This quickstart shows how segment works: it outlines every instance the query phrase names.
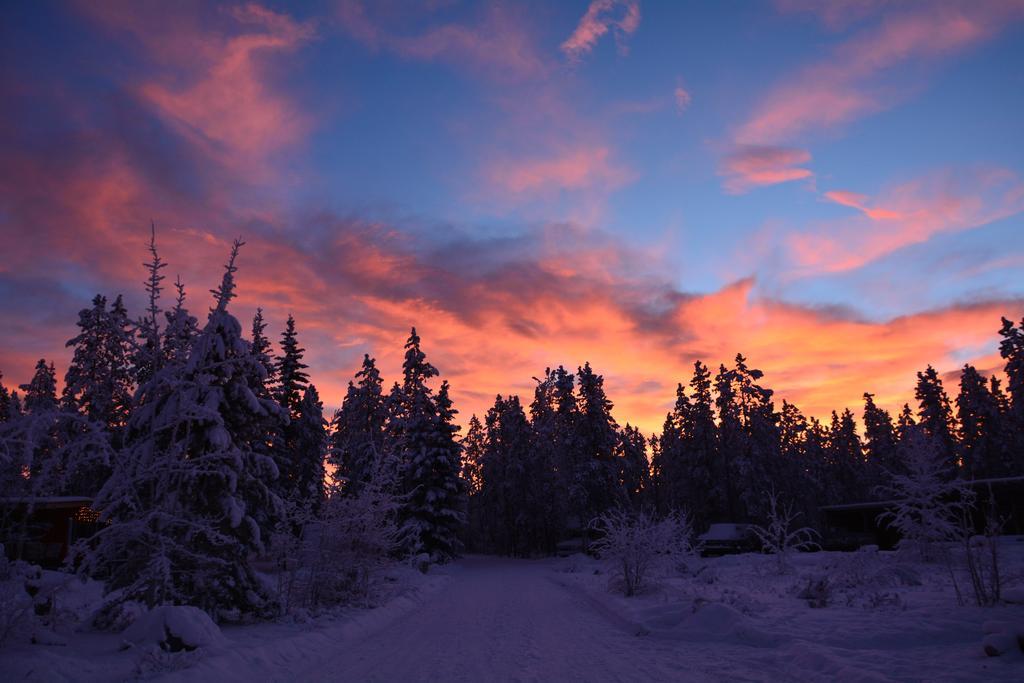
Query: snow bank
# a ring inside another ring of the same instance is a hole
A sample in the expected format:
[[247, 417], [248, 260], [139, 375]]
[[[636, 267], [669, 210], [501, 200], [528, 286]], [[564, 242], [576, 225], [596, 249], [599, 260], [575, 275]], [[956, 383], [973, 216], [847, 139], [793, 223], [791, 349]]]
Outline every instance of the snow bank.
[[192, 606], [159, 606], [149, 611], [140, 617], [125, 630], [121, 637], [128, 643], [144, 647], [156, 645], [166, 652], [190, 651], [201, 647], [208, 648], [223, 645], [225, 641], [223, 634], [205, 611]]
[[755, 626], [753, 620], [730, 606], [722, 603], [678, 602], [647, 607], [636, 612], [642, 626], [651, 636], [693, 642], [726, 642], [757, 647], [767, 647], [777, 644], [778, 639]]

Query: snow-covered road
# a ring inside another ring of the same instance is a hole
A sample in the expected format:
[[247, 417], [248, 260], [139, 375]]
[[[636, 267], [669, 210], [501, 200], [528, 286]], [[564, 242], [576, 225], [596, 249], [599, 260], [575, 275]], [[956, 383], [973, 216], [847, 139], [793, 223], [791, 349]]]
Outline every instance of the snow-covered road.
[[407, 617], [360, 640], [345, 642], [343, 651], [334, 653], [292, 680], [339, 681], [429, 681], [433, 682], [528, 681], [612, 681], [721, 680], [695, 669], [692, 654], [688, 658], [678, 644], [635, 636], [627, 623], [618, 623], [581, 595], [557, 584], [551, 563], [470, 556], [452, 567], [452, 581]]

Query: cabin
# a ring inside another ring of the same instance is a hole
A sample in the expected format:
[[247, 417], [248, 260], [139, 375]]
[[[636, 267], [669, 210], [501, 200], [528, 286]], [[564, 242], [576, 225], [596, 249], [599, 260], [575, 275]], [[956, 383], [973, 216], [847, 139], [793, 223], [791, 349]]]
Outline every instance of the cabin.
[[60, 566], [67, 556], [70, 548], [76, 541], [89, 537], [100, 528], [99, 514], [90, 507], [92, 499], [87, 497], [71, 496], [0, 498], [0, 541], [9, 560], [22, 560], [45, 567], [52, 568]]
[[[880, 515], [893, 508], [897, 501], [865, 501], [845, 504], [824, 506], [820, 508], [823, 520], [822, 547], [827, 550], [853, 550], [865, 545], [876, 545], [882, 549], [893, 549], [900, 539], [899, 533], [878, 521]], [[1024, 535], [1024, 476], [1013, 477], [982, 479], [965, 482], [975, 494], [975, 504], [972, 520], [976, 533], [982, 533], [988, 516], [993, 510], [997, 520], [1002, 521], [1001, 534], [1006, 535]]]

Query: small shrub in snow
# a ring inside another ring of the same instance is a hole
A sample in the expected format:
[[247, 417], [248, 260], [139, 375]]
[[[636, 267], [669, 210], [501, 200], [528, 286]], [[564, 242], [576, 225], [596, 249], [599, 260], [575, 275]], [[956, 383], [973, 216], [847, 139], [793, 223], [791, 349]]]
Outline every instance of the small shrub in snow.
[[962, 540], [966, 569], [977, 606], [992, 606], [1001, 602], [1002, 580], [998, 540], [1002, 525], [997, 519], [994, 510], [987, 515], [985, 533], [981, 535], [971, 535], [968, 518], [964, 514], [962, 528]]
[[819, 546], [816, 540], [818, 533], [810, 527], [802, 527], [791, 531], [795, 519], [800, 516], [792, 504], [780, 505], [777, 494], [773, 491], [768, 494], [769, 507], [765, 526], [751, 525], [750, 529], [758, 539], [764, 551], [775, 556], [779, 573], [784, 573], [789, 555], [795, 551], [817, 549]]
[[601, 535], [591, 546], [601, 559], [605, 560], [613, 570], [615, 578], [622, 581], [623, 592], [628, 596], [633, 596], [645, 587], [652, 573], [662, 565], [680, 560], [693, 554], [693, 529], [686, 514], [674, 513], [660, 520], [645, 512], [631, 512], [623, 510], [613, 510], [602, 515], [591, 522], [591, 527]]
[[822, 577], [820, 578], [808, 578], [806, 586], [798, 593], [797, 597], [806, 600], [811, 608], [824, 608], [830, 605], [832, 601], [833, 586], [828, 577]]

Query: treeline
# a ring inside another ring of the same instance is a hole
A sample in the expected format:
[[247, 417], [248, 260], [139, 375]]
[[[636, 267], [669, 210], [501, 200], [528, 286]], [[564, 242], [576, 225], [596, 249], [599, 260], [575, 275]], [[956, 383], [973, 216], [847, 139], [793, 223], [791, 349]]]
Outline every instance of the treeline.
[[[118, 601], [198, 605], [214, 615], [271, 614], [280, 607], [252, 568], [256, 557], [281, 556], [281, 563], [311, 525], [322, 534], [339, 510], [362, 515], [380, 527], [379, 515], [391, 515], [397, 532], [394, 553], [442, 563], [460, 553], [466, 506], [453, 408], [445, 382], [436, 391], [428, 385], [438, 372], [426, 359], [414, 328], [407, 342], [402, 380], [383, 396], [379, 376], [368, 357], [342, 408], [328, 423], [316, 388], [309, 380], [293, 317], [289, 317], [275, 355], [261, 311], [257, 311], [247, 339], [228, 308], [235, 295], [236, 258], [242, 243], [236, 241], [204, 324], [187, 311], [184, 285], [177, 281], [175, 302], [168, 311], [160, 307], [165, 265], [152, 241], [148, 268], [148, 306], [143, 316], [131, 320], [119, 296], [111, 303], [101, 295], [79, 314], [78, 334], [67, 342], [74, 351], [61, 394], [57, 395], [55, 365], [39, 360], [32, 380], [14, 392], [0, 386], [0, 489], [6, 501], [29, 504], [49, 496], [88, 496], [106, 524], [70, 558], [77, 568], [104, 581]], [[0, 539], [14, 554], [22, 541], [16, 519], [5, 519]], [[363, 507], [331, 503], [372, 488]], [[339, 576], [355, 568], [338, 567]], [[384, 546], [371, 537], [366, 545]], [[348, 547], [348, 558], [361, 550]]]
[[[98, 296], [79, 314], [78, 333], [67, 342], [74, 352], [59, 396], [54, 365], [40, 359], [31, 381], [12, 392], [0, 385], [0, 485], [4, 498], [31, 501], [47, 496], [88, 495], [107, 524], [73, 559], [83, 570], [103, 579], [124, 598], [153, 604], [197, 604], [211, 611], [265, 612], [274, 608], [252, 569], [252, 559], [286, 549], [310, 527], [342, 509], [331, 502], [366, 495], [363, 514], [387, 509], [398, 531], [396, 552], [439, 563], [457, 555], [463, 547], [522, 556], [554, 552], [561, 541], [583, 535], [590, 520], [613, 508], [687, 513], [698, 530], [715, 521], [765, 521], [769, 492], [800, 509], [804, 524], [817, 524], [821, 505], [868, 500], [924, 447], [941, 459], [946, 478], [979, 479], [1024, 474], [1024, 330], [1004, 319], [1000, 332], [1007, 386], [965, 365], [954, 400], [931, 365], [917, 375], [916, 402], [893, 417], [865, 393], [861, 433], [849, 408], [823, 423], [785, 401], [777, 407], [771, 391], [742, 355], [714, 373], [699, 360], [687, 385], [680, 384], [660, 434], [650, 436], [616, 422], [602, 376], [588, 365], [544, 371], [527, 406], [516, 396], [499, 396], [482, 420], [473, 415], [460, 439], [448, 385], [428, 361], [414, 328], [406, 344], [401, 380], [388, 389], [369, 354], [350, 383], [341, 407], [329, 420], [308, 373], [294, 318], [289, 316], [275, 353], [259, 310], [246, 334], [228, 308], [235, 295], [236, 242], [204, 323], [188, 311], [184, 285], [178, 280], [172, 306], [163, 309], [164, 264], [153, 239], [150, 245], [146, 311], [131, 319], [121, 299]], [[2, 541], [15, 539], [8, 528]]]
[[962, 368], [956, 400], [951, 400], [936, 370], [930, 366], [917, 374], [916, 410], [905, 404], [896, 417], [874, 403], [873, 394], [864, 393], [862, 437], [851, 410], [833, 411], [827, 424], [806, 415], [786, 400], [776, 409], [772, 390], [762, 385], [763, 374], [738, 354], [732, 367], [720, 366], [715, 375], [699, 360], [687, 385], [678, 384], [674, 408], [667, 414], [661, 433], [645, 438], [635, 427], [617, 425], [600, 376], [587, 363], [574, 374], [561, 367], [539, 378], [528, 413], [517, 396], [498, 397], [482, 423], [474, 415], [464, 441], [464, 476], [469, 482], [472, 537], [482, 548], [515, 555], [551, 552], [560, 538], [584, 532], [588, 521], [612, 507], [644, 509], [663, 515], [684, 510], [699, 531], [715, 521], [766, 522], [770, 492], [800, 510], [802, 524], [820, 525], [820, 506], [874, 500], [894, 476], [908, 474], [909, 465], [922, 449], [941, 463], [943, 477], [973, 480], [1024, 474], [1024, 330], [1003, 318], [1000, 349], [1008, 382], [1007, 392], [997, 377], [986, 379], [969, 363]]

